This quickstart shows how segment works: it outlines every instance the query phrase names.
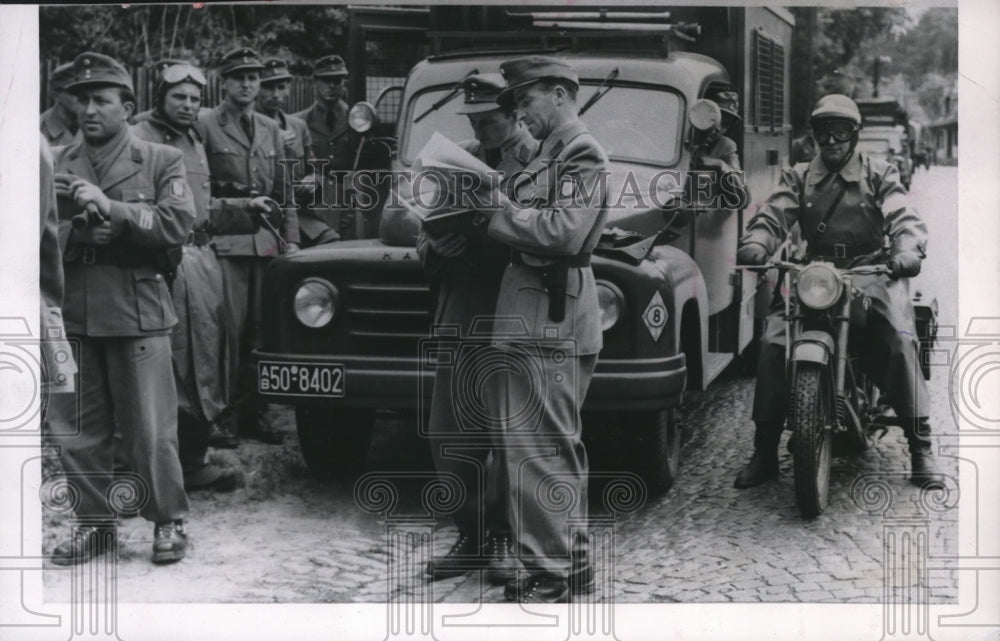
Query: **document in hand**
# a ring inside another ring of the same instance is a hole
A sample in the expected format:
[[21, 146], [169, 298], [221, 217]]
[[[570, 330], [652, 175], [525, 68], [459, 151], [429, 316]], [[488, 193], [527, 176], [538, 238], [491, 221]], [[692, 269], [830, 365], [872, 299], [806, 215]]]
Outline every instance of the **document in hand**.
[[440, 134], [435, 132], [420, 152], [414, 164], [413, 181], [408, 185], [400, 184], [399, 201], [405, 208], [418, 217], [429, 234], [437, 236], [450, 232], [460, 233], [471, 232], [477, 209], [475, 205], [490, 203], [494, 172], [484, 163], [455, 143]]

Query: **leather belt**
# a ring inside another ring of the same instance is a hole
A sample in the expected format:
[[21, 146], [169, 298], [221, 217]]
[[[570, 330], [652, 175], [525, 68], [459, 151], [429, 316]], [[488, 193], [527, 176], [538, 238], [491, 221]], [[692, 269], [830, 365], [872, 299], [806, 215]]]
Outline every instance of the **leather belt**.
[[202, 230], [194, 230], [190, 232], [185, 240], [185, 245], [192, 245], [200, 247], [207, 245], [212, 241], [212, 237], [209, 232]]
[[851, 259], [872, 254], [877, 252], [881, 249], [881, 245], [873, 247], [863, 247], [849, 246], [844, 243], [837, 243], [833, 244], [824, 244], [808, 251], [812, 257], [828, 257], [842, 259]]
[[565, 319], [568, 278], [569, 267], [581, 268], [590, 266], [591, 253], [582, 253], [577, 255], [557, 258], [551, 263], [540, 266], [528, 265], [523, 262], [523, 258], [520, 252], [514, 251], [512, 257], [512, 262], [530, 267], [538, 272], [542, 282], [549, 295], [548, 315], [550, 320], [555, 323], [560, 323]]
[[82, 249], [81, 262], [87, 265], [112, 265], [130, 268], [145, 266], [156, 266], [156, 253], [132, 251], [128, 251], [100, 246], [89, 246]]

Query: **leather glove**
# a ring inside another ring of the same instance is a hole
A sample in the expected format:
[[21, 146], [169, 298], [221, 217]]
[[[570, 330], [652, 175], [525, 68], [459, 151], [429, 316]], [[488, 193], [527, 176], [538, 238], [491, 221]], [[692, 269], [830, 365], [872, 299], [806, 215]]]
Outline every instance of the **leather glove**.
[[737, 263], [743, 265], [761, 265], [767, 262], [769, 254], [765, 247], [757, 243], [752, 242], [743, 245], [738, 249], [737, 258]]
[[909, 251], [902, 251], [891, 256], [886, 264], [890, 271], [890, 277], [894, 280], [906, 277], [912, 277], [918, 275], [921, 269], [921, 257], [917, 252]]

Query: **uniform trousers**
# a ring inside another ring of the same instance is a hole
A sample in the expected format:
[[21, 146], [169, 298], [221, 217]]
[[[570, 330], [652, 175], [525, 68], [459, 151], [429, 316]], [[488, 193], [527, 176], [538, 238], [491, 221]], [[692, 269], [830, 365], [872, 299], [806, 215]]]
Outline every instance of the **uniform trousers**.
[[[454, 363], [447, 367], [440, 366], [436, 369], [429, 421], [430, 444], [436, 469], [439, 473], [456, 475], [463, 491], [460, 505], [453, 515], [453, 519], [460, 532], [481, 541], [485, 540], [487, 532], [494, 536], [512, 533], [508, 518], [508, 480], [502, 454], [502, 438], [497, 428], [471, 418], [479, 408], [476, 396], [481, 392], [474, 381], [455, 376], [456, 372], [475, 370], [475, 364], [463, 363], [463, 359], [476, 359], [493, 348], [487, 346], [476, 346], [476, 351], [457, 349]], [[456, 390], [452, 384], [462, 386]]]
[[[898, 416], [903, 420], [928, 417], [928, 394], [919, 364], [918, 342], [912, 331], [897, 331], [875, 304], [867, 313], [866, 328], [851, 328], [849, 339], [852, 349], [858, 354], [861, 368], [876, 384]], [[786, 336], [782, 299], [778, 297], [767, 319], [760, 347], [752, 418], [757, 422], [780, 424], [784, 422], [788, 411], [788, 395], [785, 352]]]
[[568, 580], [575, 531], [586, 528], [588, 475], [588, 460], [582, 437], [581, 409], [597, 362], [597, 355], [568, 355], [564, 352], [544, 347], [523, 349], [508, 344], [499, 349], [516, 350], [509, 366], [495, 374], [490, 401], [502, 424], [502, 451], [510, 486], [510, 517], [521, 561], [529, 572], [550, 574]]
[[262, 285], [265, 270], [271, 259], [266, 257], [242, 256], [219, 256], [218, 260], [222, 271], [225, 305], [229, 327], [233, 330], [229, 342], [230, 352], [233, 356], [230, 371], [230, 402], [238, 403], [255, 398], [256, 382], [255, 373], [248, 359], [250, 352], [255, 348], [261, 347]]
[[76, 514], [81, 517], [112, 517], [113, 510], [107, 499], [114, 454], [113, 436], [115, 425], [119, 428], [132, 468], [146, 486], [148, 500], [140, 512], [142, 517], [157, 524], [183, 518], [189, 509], [178, 454], [177, 429], [177, 398], [172, 368], [170, 339], [168, 335], [143, 337], [114, 337], [110, 338], [74, 337], [78, 342], [76, 357], [79, 369], [79, 395], [65, 394], [53, 395], [49, 415], [54, 440], [60, 447], [61, 463], [70, 483], [80, 490]]

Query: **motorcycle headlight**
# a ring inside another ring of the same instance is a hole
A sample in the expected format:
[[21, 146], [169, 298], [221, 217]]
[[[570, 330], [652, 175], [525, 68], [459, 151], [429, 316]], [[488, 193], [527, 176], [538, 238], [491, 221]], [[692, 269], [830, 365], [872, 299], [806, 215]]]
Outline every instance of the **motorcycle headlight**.
[[601, 314], [601, 325], [602, 331], [606, 331], [615, 326], [621, 317], [624, 306], [624, 296], [619, 288], [611, 282], [599, 279], [596, 283]]
[[321, 328], [330, 323], [336, 312], [338, 293], [336, 288], [330, 282], [317, 278], [310, 278], [301, 283], [296, 291], [294, 298], [294, 310], [296, 318], [304, 325], [311, 328]]
[[370, 103], [362, 101], [355, 104], [350, 110], [348, 116], [348, 122], [350, 127], [355, 131], [359, 133], [365, 133], [371, 129], [375, 122], [376, 116], [374, 107]]
[[799, 274], [796, 286], [799, 300], [804, 305], [812, 309], [823, 310], [829, 308], [839, 299], [842, 289], [842, 282], [840, 277], [832, 267], [819, 263], [815, 263], [807, 267]]

